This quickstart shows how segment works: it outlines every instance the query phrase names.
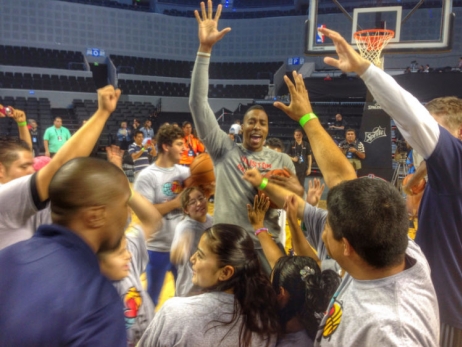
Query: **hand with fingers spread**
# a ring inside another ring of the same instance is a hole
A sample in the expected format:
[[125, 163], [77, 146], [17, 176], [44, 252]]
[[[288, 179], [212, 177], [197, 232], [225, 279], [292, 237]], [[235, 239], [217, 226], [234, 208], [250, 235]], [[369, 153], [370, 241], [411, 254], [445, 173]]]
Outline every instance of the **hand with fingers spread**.
[[297, 177], [296, 173], [292, 171], [286, 167], [283, 169], [290, 173], [290, 177], [288, 177], [277, 175], [273, 175], [268, 179], [269, 181], [282, 187], [302, 197], [303, 197], [304, 191], [304, 187], [301, 186]]
[[121, 94], [121, 89], [116, 89], [111, 85], [109, 85], [104, 87], [97, 90], [98, 100], [98, 111], [104, 113], [108, 115], [115, 111], [119, 99]]
[[306, 200], [309, 204], [313, 206], [317, 206], [323, 193], [325, 186], [324, 182], [321, 186], [321, 183], [319, 179], [315, 178], [314, 180], [310, 180], [309, 183], [309, 188], [307, 192]]
[[207, 5], [207, 11], [206, 11], [204, 2], [200, 2], [201, 12], [201, 16], [197, 10], [194, 11], [194, 14], [198, 23], [199, 27], [198, 33], [200, 45], [199, 52], [209, 53], [214, 45], [215, 44], [224, 37], [224, 35], [231, 31], [231, 28], [228, 27], [218, 32], [218, 22], [221, 14], [222, 8], [222, 4], [218, 5], [216, 13], [213, 19], [213, 5], [211, 0], [208, 0]]
[[264, 224], [265, 215], [269, 208], [270, 202], [269, 198], [264, 194], [259, 195], [255, 195], [253, 207], [248, 203], [247, 206], [248, 217], [250, 222], [254, 229], [255, 230], [262, 228]]
[[326, 28], [321, 28], [317, 30], [332, 40], [335, 46], [336, 51], [338, 55], [338, 60], [331, 57], [325, 57], [324, 62], [329, 65], [333, 66], [345, 72], [354, 72], [361, 76], [367, 69], [371, 63], [354, 50], [352, 46], [337, 32], [330, 30]]
[[275, 102], [273, 105], [278, 108], [284, 112], [292, 119], [298, 122], [303, 116], [309, 113], [313, 112], [312, 108], [304, 82], [302, 75], [294, 71], [293, 74], [295, 84], [286, 76], [284, 76], [284, 80], [288, 87], [290, 94], [291, 98], [291, 102], [289, 106], [287, 106], [281, 102]]
[[111, 146], [106, 147], [107, 158], [109, 162], [113, 163], [115, 165], [121, 169], [122, 169], [122, 163], [124, 151], [120, 149], [120, 147], [115, 145], [111, 145]]

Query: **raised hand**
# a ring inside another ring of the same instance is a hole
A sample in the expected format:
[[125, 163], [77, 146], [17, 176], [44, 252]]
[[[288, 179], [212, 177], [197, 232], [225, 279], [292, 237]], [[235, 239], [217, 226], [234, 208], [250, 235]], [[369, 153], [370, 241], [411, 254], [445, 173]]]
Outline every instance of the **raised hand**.
[[258, 187], [261, 184], [262, 180], [262, 176], [260, 172], [255, 168], [254, 168], [247, 170], [242, 177], [245, 180], [252, 184], [254, 187]]
[[270, 202], [269, 198], [264, 195], [266, 194], [261, 194], [261, 196], [255, 195], [253, 207], [248, 203], [247, 206], [248, 217], [250, 222], [254, 229], [258, 229], [263, 227], [263, 223], [265, 215], [269, 208]]
[[218, 5], [216, 13], [213, 19], [213, 5], [211, 0], [208, 0], [207, 5], [208, 8], [206, 12], [204, 1], [200, 3], [202, 18], [197, 10], [193, 11], [199, 26], [198, 31], [199, 41], [201, 46], [199, 50], [202, 52], [209, 53], [214, 44], [223, 38], [225, 34], [231, 31], [230, 26], [218, 32], [218, 21], [220, 17], [222, 9], [222, 4]]
[[272, 105], [286, 113], [289, 117], [298, 122], [304, 115], [312, 112], [312, 107], [309, 99], [307, 90], [304, 83], [302, 75], [294, 71], [293, 74], [295, 85], [292, 82], [287, 76], [284, 76], [284, 80], [288, 87], [290, 94], [291, 98], [291, 102], [289, 106], [287, 106], [280, 102], [276, 102]]
[[121, 147], [113, 145], [112, 145], [107, 147], [106, 148], [107, 158], [109, 162], [113, 163], [115, 165], [121, 169], [122, 169], [122, 164], [124, 151], [119, 148]]
[[315, 178], [314, 180], [310, 180], [309, 183], [309, 188], [307, 192], [306, 200], [309, 204], [313, 206], [317, 206], [319, 202], [325, 187], [325, 186], [324, 182], [321, 186], [321, 183], [319, 179]]
[[18, 123], [26, 122], [26, 116], [24, 111], [16, 109], [10, 106], [7, 107], [8, 111], [6, 113], [7, 116], [14, 119], [15, 122]]
[[121, 89], [115, 89], [112, 85], [108, 85], [108, 86], [101, 88], [97, 90], [98, 100], [98, 110], [107, 113], [108, 115], [115, 111], [117, 104], [121, 94]]
[[338, 60], [331, 57], [325, 57], [324, 62], [329, 65], [333, 66], [345, 72], [354, 72], [361, 76], [365, 72], [371, 63], [367, 60], [359, 55], [353, 48], [339, 33], [329, 29], [325, 28], [320, 28], [317, 30], [332, 40], [335, 46], [338, 56]]
[[294, 223], [297, 223], [298, 221], [297, 219], [298, 203], [297, 199], [295, 195], [291, 195], [286, 197], [286, 200], [283, 207], [287, 214], [287, 218]]

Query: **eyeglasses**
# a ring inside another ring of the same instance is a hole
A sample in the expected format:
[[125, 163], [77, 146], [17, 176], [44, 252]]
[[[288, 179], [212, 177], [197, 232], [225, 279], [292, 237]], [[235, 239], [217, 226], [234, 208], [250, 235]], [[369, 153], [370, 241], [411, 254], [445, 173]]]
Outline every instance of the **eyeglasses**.
[[189, 201], [187, 205], [188, 207], [198, 204], [196, 203], [200, 203], [200, 204], [205, 201], [206, 198], [203, 196], [198, 198], [195, 200], [191, 200], [190, 203]]

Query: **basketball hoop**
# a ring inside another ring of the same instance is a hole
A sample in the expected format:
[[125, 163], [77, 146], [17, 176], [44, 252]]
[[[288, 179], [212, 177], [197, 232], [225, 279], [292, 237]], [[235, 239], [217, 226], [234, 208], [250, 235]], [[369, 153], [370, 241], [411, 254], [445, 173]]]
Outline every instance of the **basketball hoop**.
[[354, 38], [359, 50], [361, 56], [368, 60], [375, 65], [382, 68], [382, 64], [381, 53], [383, 49], [394, 36], [394, 31], [386, 29], [368, 29], [364, 30], [358, 31], [354, 33]]

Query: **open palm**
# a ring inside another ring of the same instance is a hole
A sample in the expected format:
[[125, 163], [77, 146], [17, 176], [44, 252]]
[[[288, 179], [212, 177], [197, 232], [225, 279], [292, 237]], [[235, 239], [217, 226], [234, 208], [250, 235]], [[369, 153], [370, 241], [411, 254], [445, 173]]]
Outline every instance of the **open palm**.
[[218, 32], [218, 21], [221, 15], [222, 5], [218, 5], [216, 13], [213, 19], [213, 7], [212, 2], [213, 1], [209, 0], [207, 5], [208, 9], [206, 11], [204, 2], [201, 2], [201, 16], [197, 10], [194, 11], [195, 16], [199, 26], [198, 34], [200, 43], [201, 45], [211, 47], [217, 42], [223, 38], [225, 34], [232, 30], [230, 27], [226, 28]]

